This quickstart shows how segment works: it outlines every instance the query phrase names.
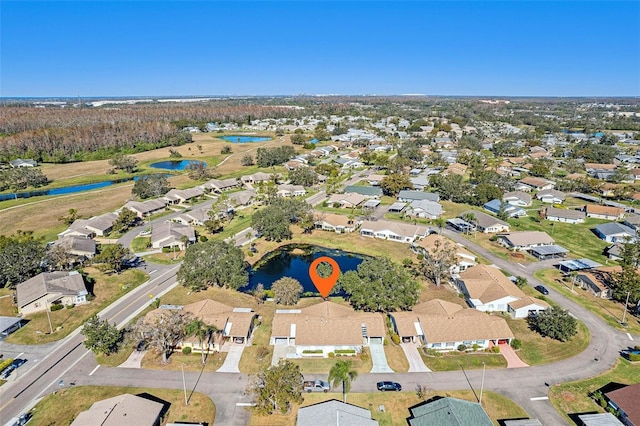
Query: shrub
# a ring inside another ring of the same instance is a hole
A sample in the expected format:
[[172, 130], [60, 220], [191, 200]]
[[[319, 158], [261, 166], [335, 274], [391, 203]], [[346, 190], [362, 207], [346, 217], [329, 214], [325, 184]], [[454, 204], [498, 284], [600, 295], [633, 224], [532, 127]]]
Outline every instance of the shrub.
[[199, 238], [200, 242], [207, 242], [208, 240], [207, 236], [203, 235], [202, 234]]
[[467, 350], [467, 346], [463, 344], [459, 344], [461, 345], [458, 345], [457, 350], [461, 352], [463, 352]]
[[337, 349], [339, 350], [335, 350], [335, 354], [354, 354], [357, 352], [353, 349]]
[[65, 307], [61, 304], [55, 304], [50, 306], [50, 311], [52, 312], [60, 310], [64, 308]]
[[256, 351], [256, 355], [257, 359], [261, 360], [268, 356], [270, 353], [270, 351], [268, 347], [264, 346], [259, 346]]
[[510, 344], [513, 349], [520, 349], [522, 345], [522, 342], [518, 339], [513, 339]]
[[66, 309], [71, 309], [75, 307], [75, 304], [68, 304], [66, 305], [65, 306]]
[[192, 348], [188, 346], [182, 348], [182, 352], [184, 355], [188, 355], [191, 354], [192, 350]]
[[0, 363], [0, 372], [4, 370], [6, 368], [11, 364], [12, 364], [14, 360], [13, 358], [10, 358]]
[[490, 351], [493, 353], [500, 353], [500, 349], [499, 346], [495, 345], [497, 346], [493, 346]]
[[640, 361], [640, 353], [629, 353], [628, 357], [629, 361], [636, 362]]
[[363, 348], [361, 353], [360, 356], [361, 360], [364, 361], [368, 361], [370, 357], [368, 351], [367, 352], [366, 348]]
[[[322, 349], [319, 349], [315, 350], [303, 350], [302, 353], [305, 354], [322, 354], [323, 352], [323, 350]], [[336, 352], [338, 352], [337, 350]]]
[[232, 148], [229, 146], [224, 146], [221, 150], [221, 154], [231, 154], [232, 152]]
[[397, 334], [393, 333], [395, 334], [391, 334], [391, 339], [394, 344], [400, 344], [400, 338]]
[[603, 391], [597, 390], [590, 394], [591, 398], [593, 398], [597, 404], [604, 408], [608, 405], [606, 400], [602, 392]]
[[335, 356], [336, 355], [332, 352], [329, 352], [328, 355], [329, 358], [334, 358]]

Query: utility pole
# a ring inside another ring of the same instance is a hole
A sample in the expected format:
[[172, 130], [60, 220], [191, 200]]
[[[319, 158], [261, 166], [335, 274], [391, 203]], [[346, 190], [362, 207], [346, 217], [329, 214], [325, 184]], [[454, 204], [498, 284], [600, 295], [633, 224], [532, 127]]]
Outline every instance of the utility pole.
[[622, 320], [621, 324], [625, 324], [625, 320], [627, 308], [628, 303], [630, 295], [630, 291], [628, 291], [625, 303]]
[[185, 405], [188, 406], [188, 401], [186, 388], [186, 384], [184, 372], [184, 364], [182, 364], [182, 373], [183, 385], [185, 401]]
[[47, 316], [48, 322], [50, 326], [50, 332], [52, 335], [54, 331], [53, 330], [52, 323], [50, 318], [49, 305], [46, 299], [45, 300], [45, 309]]
[[484, 361], [483, 364], [483, 369], [481, 385], [480, 395], [479, 399], [479, 403], [481, 406], [482, 402], [483, 389], [485, 373], [486, 365]]

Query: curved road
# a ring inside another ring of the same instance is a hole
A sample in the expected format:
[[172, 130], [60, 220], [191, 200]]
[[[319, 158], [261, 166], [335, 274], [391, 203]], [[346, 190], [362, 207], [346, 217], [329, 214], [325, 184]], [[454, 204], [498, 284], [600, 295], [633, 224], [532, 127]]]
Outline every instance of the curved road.
[[[487, 370], [485, 374], [484, 389], [498, 392], [510, 398], [523, 407], [531, 416], [539, 419], [544, 424], [552, 425], [565, 423], [564, 419], [557, 413], [548, 400], [530, 400], [548, 396], [548, 385], [591, 377], [605, 372], [615, 363], [621, 350], [640, 341], [640, 336], [633, 336], [634, 342], [624, 332], [612, 329], [599, 318], [584, 308], [550, 289], [550, 297], [586, 324], [591, 334], [591, 341], [587, 349], [573, 358], [545, 365], [525, 368]], [[133, 386], [182, 389], [182, 374], [176, 371], [154, 371], [138, 369], [99, 367], [91, 353], [82, 344], [83, 337], [76, 331], [56, 345], [43, 360], [34, 363], [26, 372], [20, 371], [20, 377], [0, 387], [0, 419], [10, 418], [32, 407], [38, 399], [57, 389], [61, 379], [66, 387], [71, 382], [81, 385]], [[247, 425], [248, 412], [235, 404], [249, 401], [244, 392], [248, 377], [242, 374], [216, 373], [186, 373], [187, 389], [195, 389], [210, 396], [216, 404], [216, 425]], [[482, 379], [482, 370], [446, 372], [379, 374], [363, 374], [353, 383], [352, 392], [372, 392], [377, 381], [393, 379], [401, 382], [408, 392], [419, 384], [435, 390], [460, 389], [472, 388], [479, 393]], [[175, 275], [177, 267], [153, 265], [152, 278], [101, 312], [99, 316], [122, 326], [138, 314], [155, 298], [177, 286]], [[525, 276], [533, 287], [541, 283], [533, 277], [534, 267], [523, 268], [516, 264], [503, 260], [484, 248], [452, 231], [444, 230], [444, 234], [514, 275]], [[19, 350], [28, 348], [14, 347], [0, 343], [1, 350]], [[135, 235], [140, 230], [134, 230], [129, 235]]]

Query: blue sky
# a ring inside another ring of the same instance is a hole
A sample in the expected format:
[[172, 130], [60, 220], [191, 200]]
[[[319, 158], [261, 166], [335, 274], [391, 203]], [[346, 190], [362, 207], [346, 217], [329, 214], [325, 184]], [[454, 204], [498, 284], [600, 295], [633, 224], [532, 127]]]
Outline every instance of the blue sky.
[[133, 96], [327, 94], [407, 94], [493, 96], [640, 96], [640, 2], [606, 1], [437, 2], [433, 1], [390, 2], [370, 1], [339, 2], [157, 1], [2, 1], [0, 12], [0, 96]]

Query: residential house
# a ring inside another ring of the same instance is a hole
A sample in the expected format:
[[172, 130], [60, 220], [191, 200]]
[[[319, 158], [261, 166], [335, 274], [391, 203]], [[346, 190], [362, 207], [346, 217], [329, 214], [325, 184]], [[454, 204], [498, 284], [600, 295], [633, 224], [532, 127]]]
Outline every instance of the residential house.
[[509, 232], [509, 224], [503, 221], [485, 213], [475, 210], [470, 210], [459, 215], [460, 218], [464, 218], [468, 215], [474, 215], [473, 225], [481, 232], [486, 233]]
[[153, 199], [142, 202], [134, 201], [128, 201], [123, 207], [131, 210], [140, 218], [145, 218], [155, 213], [162, 211], [166, 208], [167, 204], [166, 200], [162, 199]]
[[601, 179], [607, 179], [614, 174], [617, 167], [615, 164], [609, 164], [589, 163], [585, 163], [584, 165], [588, 175]]
[[280, 345], [295, 346], [296, 355], [303, 356], [307, 355], [327, 357], [329, 353], [333, 353], [337, 350], [352, 350], [359, 353], [363, 346], [382, 345], [386, 330], [383, 317], [380, 313], [362, 312], [356, 312], [353, 308], [328, 301], [300, 309], [276, 309], [272, 324], [272, 334], [270, 340], [270, 345]]
[[570, 273], [574, 271], [578, 271], [595, 268], [602, 266], [602, 265], [594, 261], [587, 258], [583, 258], [579, 259], [572, 259], [559, 262], [556, 266], [561, 272], [566, 273]]
[[195, 231], [193, 227], [179, 223], [168, 221], [154, 225], [153, 228], [151, 238], [151, 246], [156, 249], [165, 248], [171, 248], [176, 247], [180, 250], [186, 249], [187, 244], [196, 242]]
[[620, 267], [608, 268], [604, 267], [600, 267], [578, 273], [575, 277], [575, 283], [579, 285], [583, 290], [588, 290], [596, 297], [604, 299], [611, 299], [613, 295], [612, 282], [612, 273], [620, 270]]
[[21, 283], [16, 286], [18, 312], [24, 315], [49, 310], [52, 304], [73, 305], [86, 303], [88, 292], [82, 275], [75, 271], [68, 272], [64, 271], [54, 271], [41, 273]]
[[571, 224], [584, 223], [585, 221], [586, 214], [579, 210], [561, 209], [553, 207], [548, 207], [542, 210], [542, 216], [547, 220], [555, 222], [569, 223]]
[[544, 203], [559, 204], [563, 203], [565, 199], [565, 194], [557, 190], [552, 189], [548, 190], [542, 190], [536, 193], [536, 198]]
[[507, 203], [516, 206], [523, 207], [527, 207], [531, 205], [532, 199], [531, 195], [525, 192], [519, 191], [512, 191], [504, 194], [502, 200]]
[[9, 163], [12, 168], [35, 167], [39, 164], [35, 160], [29, 159], [24, 160], [19, 158], [18, 158], [14, 160], [11, 160]]
[[508, 342], [513, 338], [513, 334], [504, 319], [497, 316], [491, 316], [474, 309], [466, 309], [462, 306], [457, 304], [438, 299], [432, 300], [418, 304], [410, 311], [406, 311], [389, 313], [389, 318], [395, 331], [404, 343], [418, 343], [428, 348], [444, 352], [457, 350], [459, 345], [464, 345], [470, 348], [484, 349], [489, 348], [499, 343]]
[[362, 194], [351, 193], [349, 194], [335, 194], [331, 195], [327, 202], [329, 206], [334, 206], [334, 208], [337, 204], [340, 208], [353, 208], [357, 207], [364, 202], [366, 198]]
[[[579, 426], [624, 426], [611, 412], [605, 412], [607, 413], [587, 414], [582, 414], [577, 416], [580, 421]], [[505, 426], [510, 426], [509, 424], [505, 423]]]
[[444, 211], [442, 205], [436, 202], [428, 200], [417, 200], [410, 203], [409, 207], [406, 214], [409, 216], [423, 218], [431, 219], [435, 219], [441, 216]]
[[278, 186], [277, 195], [281, 197], [290, 197], [303, 196], [307, 193], [305, 189], [302, 185], [282, 184]]
[[390, 207], [389, 205], [388, 212], [391, 213], [400, 213], [404, 211], [407, 206], [408, 205], [404, 202], [394, 202]]
[[606, 183], [602, 184], [596, 191], [599, 195], [606, 197], [612, 197], [615, 195], [615, 191], [618, 186], [618, 185], [611, 183]]
[[360, 233], [362, 236], [373, 237], [393, 241], [407, 243], [412, 243], [417, 239], [427, 236], [429, 232], [429, 228], [419, 225], [415, 225], [407, 223], [382, 220], [378, 221], [364, 221], [360, 228]]
[[419, 176], [410, 177], [410, 181], [412, 184], [415, 190], [422, 191], [429, 186], [429, 178], [421, 175]]
[[379, 199], [383, 194], [382, 188], [376, 187], [351, 185], [350, 185], [345, 187], [344, 192], [345, 194], [349, 194], [353, 193], [362, 195], [367, 199]]
[[632, 176], [634, 181], [636, 181], [640, 180], [640, 168], [635, 168], [630, 171], [630, 175]]
[[439, 201], [439, 194], [412, 190], [401, 190], [398, 195], [397, 198], [398, 201], [406, 202], [410, 202], [422, 200], [427, 200], [437, 202]]
[[507, 203], [498, 199], [494, 199], [484, 204], [483, 208], [488, 211], [497, 215], [503, 211], [509, 217], [513, 218], [517, 218], [527, 216], [527, 212], [523, 209], [514, 205]]
[[23, 324], [23, 319], [19, 317], [0, 316], [0, 339], [3, 339], [15, 331], [21, 328]]
[[272, 174], [261, 172], [257, 172], [251, 175], [245, 175], [240, 178], [242, 182], [246, 185], [247, 183], [251, 185], [264, 182], [268, 182], [272, 181], [274, 177]]
[[370, 174], [363, 180], [365, 180], [372, 186], [379, 186], [381, 182], [385, 177], [384, 175], [374, 174]]
[[215, 350], [219, 351], [222, 345], [226, 343], [231, 343], [244, 345], [248, 344], [255, 327], [258, 315], [251, 308], [237, 307], [232, 307], [222, 303], [209, 299], [205, 299], [188, 305], [183, 306], [182, 310], [191, 314], [196, 318], [201, 320], [205, 325], [214, 327], [221, 332], [222, 341], [203, 342], [202, 348], [198, 339], [190, 338], [181, 343], [180, 347], [189, 346], [195, 351], [210, 350]]
[[621, 208], [609, 206], [601, 205], [586, 205], [582, 208], [587, 217], [609, 220], [615, 221], [623, 218], [625, 214], [625, 210]]
[[363, 221], [352, 219], [343, 215], [321, 212], [315, 212], [315, 227], [320, 229], [339, 233], [354, 232]]
[[149, 426], [159, 426], [161, 423], [161, 415], [164, 410], [164, 404], [157, 401], [130, 394], [122, 394], [114, 397], [94, 402], [88, 410], [79, 413], [72, 422], [70, 426], [93, 426], [97, 425], [106, 426], [120, 426], [124, 425]]
[[465, 165], [458, 163], [452, 163], [444, 170], [442, 172], [443, 175], [459, 175], [463, 176], [465, 174], [468, 167]]
[[237, 188], [241, 186], [242, 182], [234, 178], [218, 180], [220, 179], [212, 179], [199, 186], [210, 192], [222, 193], [231, 189]]
[[92, 259], [96, 253], [96, 242], [92, 239], [74, 235], [67, 235], [53, 242], [53, 247], [60, 247], [66, 253], [74, 256], [79, 259]]
[[618, 416], [623, 423], [627, 426], [640, 426], [640, 404], [637, 402], [640, 401], [640, 383], [635, 383], [610, 392], [605, 393], [608, 404]]
[[379, 423], [371, 418], [371, 412], [369, 409], [360, 407], [335, 400], [327, 401], [299, 408], [298, 410], [296, 426], [377, 426]]
[[462, 245], [455, 243], [447, 238], [437, 234], [431, 234], [411, 245], [411, 250], [418, 254], [425, 256], [430, 253], [434, 253], [449, 244], [454, 250], [456, 261], [450, 268], [450, 272], [454, 274], [460, 273], [468, 268], [477, 265], [476, 256], [464, 248]]
[[195, 188], [179, 189], [172, 189], [162, 197], [167, 201], [168, 204], [181, 204], [186, 202], [190, 200], [196, 199], [204, 194], [204, 189], [200, 187], [193, 187]]
[[556, 183], [552, 181], [543, 178], [533, 177], [528, 177], [521, 179], [518, 183], [521, 185], [526, 185], [530, 190], [541, 191], [553, 189], [555, 187]]
[[508, 305], [513, 302], [527, 296], [521, 290], [498, 269], [490, 266], [479, 264], [461, 272], [455, 282], [459, 290], [465, 297], [470, 306], [480, 311], [487, 312], [497, 311], [504, 312], [508, 312]]
[[228, 194], [228, 199], [231, 205], [238, 207], [245, 207], [250, 205], [254, 202], [257, 197], [256, 191], [249, 189]]
[[527, 251], [535, 247], [542, 246], [549, 246], [554, 244], [554, 240], [549, 235], [544, 232], [538, 231], [524, 231], [520, 232], [516, 232], [499, 235], [498, 240], [501, 244], [510, 249], [517, 251]]
[[184, 225], [203, 226], [205, 221], [210, 220], [209, 212], [212, 209], [209, 207], [203, 207], [197, 209], [186, 211], [180, 215], [174, 218], [173, 221], [180, 223]]
[[594, 231], [599, 238], [605, 241], [612, 243], [621, 242], [634, 241], [636, 237], [636, 231], [628, 226], [615, 222], [610, 222], [597, 225], [594, 230]]
[[409, 408], [411, 415], [407, 420], [408, 426], [430, 426], [434, 425], [453, 426], [491, 426], [493, 423], [480, 404], [476, 403], [449, 397], [445, 397], [418, 404], [418, 405]]
[[507, 311], [513, 319], [519, 319], [526, 318], [539, 313], [549, 308], [549, 304], [543, 300], [527, 296], [526, 296], [514, 301], [509, 302]]
[[631, 215], [627, 215], [625, 219], [622, 223], [627, 226], [637, 231], [640, 229], [640, 215], [636, 214], [629, 214]]
[[341, 168], [344, 169], [348, 169], [359, 168], [364, 167], [364, 163], [358, 160], [349, 158], [338, 158], [334, 161], [343, 167]]
[[68, 229], [58, 234], [59, 239], [66, 236], [77, 236], [87, 238], [92, 238], [96, 236], [104, 236], [110, 232], [114, 223], [119, 216], [115, 213], [107, 213], [102, 215], [93, 217], [89, 219], [77, 219], [70, 225]]

